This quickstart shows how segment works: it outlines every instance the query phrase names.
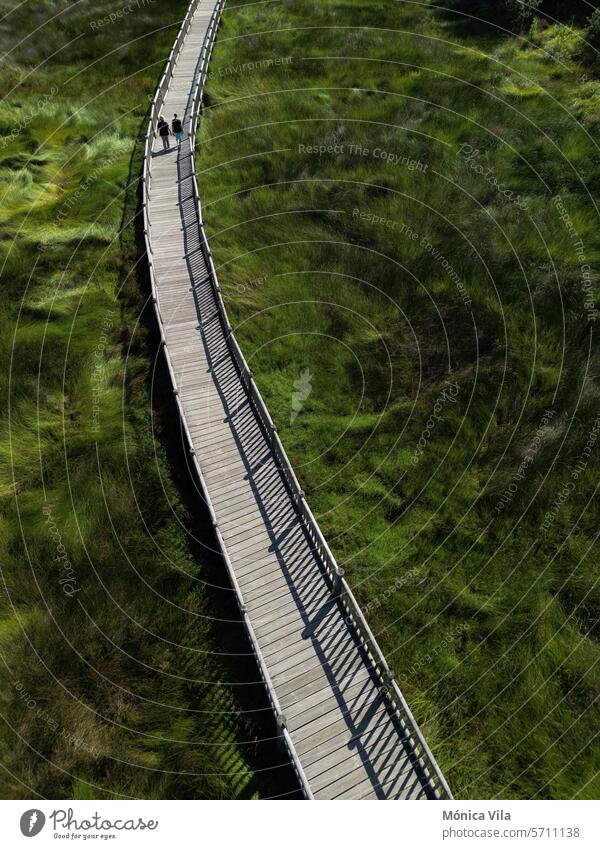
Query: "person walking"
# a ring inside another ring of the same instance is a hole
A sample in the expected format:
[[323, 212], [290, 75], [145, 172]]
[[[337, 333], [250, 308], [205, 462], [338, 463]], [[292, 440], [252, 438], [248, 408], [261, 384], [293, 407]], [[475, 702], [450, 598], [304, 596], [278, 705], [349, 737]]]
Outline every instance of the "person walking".
[[171, 131], [168, 124], [161, 115], [159, 119], [157, 126], [157, 134], [161, 137], [163, 144], [163, 148], [165, 151], [170, 149], [170, 139]]
[[175, 112], [172, 123], [172, 131], [179, 146], [183, 138], [183, 125], [181, 120]]

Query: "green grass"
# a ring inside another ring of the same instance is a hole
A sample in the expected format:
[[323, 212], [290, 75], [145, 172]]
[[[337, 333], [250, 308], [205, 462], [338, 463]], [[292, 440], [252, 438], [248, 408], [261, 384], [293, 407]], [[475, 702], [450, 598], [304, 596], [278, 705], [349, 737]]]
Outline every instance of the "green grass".
[[[203, 211], [223, 290], [238, 336], [324, 532], [347, 575], [426, 735], [458, 798], [597, 798], [598, 661], [597, 504], [598, 446], [593, 444], [599, 397], [596, 331], [580, 267], [589, 263], [596, 292], [600, 244], [595, 196], [600, 185], [597, 139], [599, 83], [575, 60], [571, 35], [537, 24], [531, 42], [488, 28], [470, 34], [423, 4], [374, 0], [227, 5], [212, 61], [198, 159]], [[550, 199], [558, 194], [578, 236], [574, 238]], [[570, 482], [569, 496], [543, 529], [545, 518]], [[585, 262], [577, 255], [576, 239], [583, 242]], [[306, 148], [330, 146], [321, 156]]]
[[[251, 767], [258, 765], [282, 793], [289, 789], [289, 779], [269, 746], [255, 742], [273, 731], [259, 719], [271, 716], [254, 666], [234, 654], [248, 652], [220, 561], [202, 546], [211, 542], [198, 499], [193, 496], [178, 448], [180, 435], [150, 310], [144, 257], [139, 252], [139, 177], [148, 106], [188, 1], [180, 0], [136, 10], [120, 23], [95, 33], [89, 24], [113, 10], [114, 3], [0, 2], [3, 96], [0, 108], [0, 221], [2, 404], [0, 427], [0, 793], [2, 797], [96, 798], [100, 797], [195, 798], [249, 797], [263, 791], [264, 780], [253, 779]], [[243, 684], [234, 691], [227, 680]]]

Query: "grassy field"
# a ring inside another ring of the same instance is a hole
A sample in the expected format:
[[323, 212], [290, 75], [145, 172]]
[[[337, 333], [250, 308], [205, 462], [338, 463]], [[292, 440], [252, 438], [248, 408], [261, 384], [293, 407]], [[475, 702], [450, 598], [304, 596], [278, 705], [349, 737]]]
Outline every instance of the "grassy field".
[[597, 532], [599, 358], [595, 330], [600, 242], [595, 196], [600, 188], [600, 85], [591, 69], [578, 63], [579, 30], [539, 20], [523, 36], [463, 19], [426, 3], [381, 0], [227, 4], [211, 68], [198, 160], [205, 221], [236, 332], [319, 520], [365, 611], [457, 798], [598, 798], [598, 633]]
[[1, 327], [0, 534], [1, 587], [0, 592], [0, 796], [4, 798], [191, 797], [229, 798], [288, 792], [293, 785], [274, 744], [258, 740], [273, 733], [263, 690], [247, 651], [230, 589], [224, 588], [223, 564], [203, 546], [212, 544], [203, 513], [183, 464], [176, 416], [157, 345], [139, 233], [139, 177], [148, 106], [188, 2], [147, 3], [114, 24], [97, 24], [116, 7], [110, 2], [0, 2], [2, 97], [0, 109]]

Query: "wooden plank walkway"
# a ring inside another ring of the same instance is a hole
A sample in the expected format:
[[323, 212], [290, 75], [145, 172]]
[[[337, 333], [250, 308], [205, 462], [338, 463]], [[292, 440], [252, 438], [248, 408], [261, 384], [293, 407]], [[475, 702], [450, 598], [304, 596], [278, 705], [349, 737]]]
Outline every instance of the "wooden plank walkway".
[[[216, 0], [194, 0], [178, 51], [171, 57], [167, 82], [159, 91], [156, 108], [169, 122], [175, 112], [185, 117], [185, 137], [181, 146], [164, 153], [161, 140], [149, 137], [145, 175], [147, 236], [158, 314], [179, 406], [232, 578], [273, 703], [304, 793], [311, 799], [409, 799], [450, 798], [449, 791], [410, 714], [393, 698], [395, 683], [386, 680], [356, 616], [349, 615], [351, 593], [333, 585], [325, 545], [307, 506], [290, 484], [295, 478], [285, 465], [266, 416], [249, 387], [250, 380], [228, 334], [228, 326], [201, 224], [192, 157], [197, 84], [202, 83], [212, 43], [211, 27]], [[199, 60], [208, 39], [210, 43], [205, 61]]]

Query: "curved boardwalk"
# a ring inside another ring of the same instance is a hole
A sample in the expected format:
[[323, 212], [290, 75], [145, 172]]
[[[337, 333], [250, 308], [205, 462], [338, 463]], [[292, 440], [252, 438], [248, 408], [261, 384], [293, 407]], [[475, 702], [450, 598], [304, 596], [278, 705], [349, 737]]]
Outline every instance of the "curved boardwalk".
[[195, 468], [203, 487], [248, 633], [283, 737], [302, 788], [307, 798], [398, 799], [450, 798], [450, 792], [407, 707], [389, 669], [311, 513], [249, 371], [230, 330], [202, 224], [192, 154], [200, 93], [222, 4], [209, 0], [196, 0], [191, 5], [154, 101], [151, 131], [160, 112], [170, 121], [174, 112], [186, 117], [186, 136], [180, 148], [163, 154], [161, 142], [148, 133], [145, 173], [145, 216], [154, 295], [166, 353]]

